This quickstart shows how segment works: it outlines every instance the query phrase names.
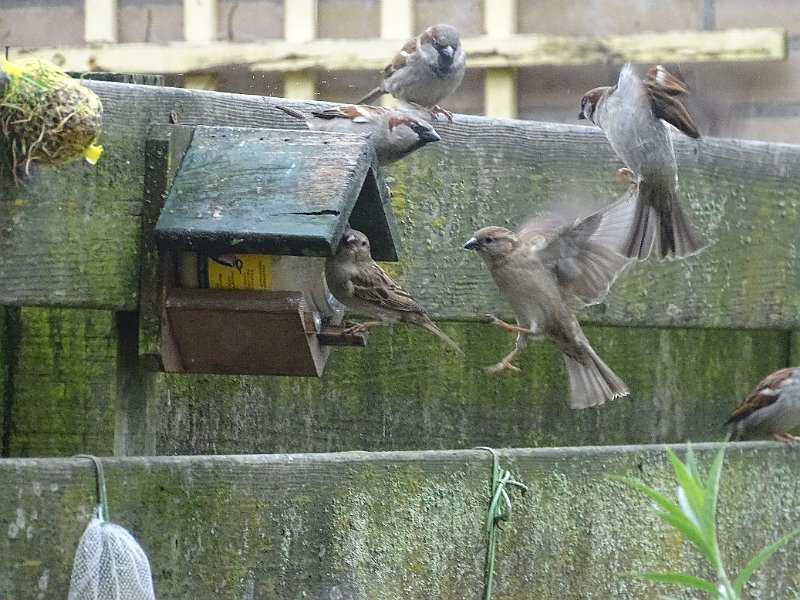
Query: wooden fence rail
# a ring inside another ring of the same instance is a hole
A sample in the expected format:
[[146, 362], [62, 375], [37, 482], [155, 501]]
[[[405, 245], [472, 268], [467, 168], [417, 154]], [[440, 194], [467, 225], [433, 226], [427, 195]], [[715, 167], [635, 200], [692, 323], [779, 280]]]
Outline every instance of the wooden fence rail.
[[[15, 188], [5, 179], [0, 194], [0, 304], [24, 307], [7, 310], [16, 335], [4, 341], [11, 351], [0, 386], [7, 398], [3, 413], [5, 446], [11, 454], [67, 453], [86, 448], [127, 453], [188, 453], [302, 451], [468, 447], [481, 444], [518, 446], [720, 439], [721, 426], [732, 406], [767, 373], [800, 360], [797, 328], [800, 317], [800, 278], [796, 254], [800, 241], [800, 147], [719, 139], [677, 140], [682, 199], [711, 246], [695, 258], [670, 264], [649, 260], [630, 269], [615, 286], [607, 302], [582, 315], [595, 348], [629, 385], [633, 394], [598, 411], [569, 411], [562, 362], [547, 344], [535, 344], [521, 359], [523, 374], [486, 377], [481, 367], [496, 361], [508, 349], [509, 337], [485, 323], [483, 314], [491, 310], [510, 315], [478, 258], [460, 247], [475, 229], [491, 223], [514, 226], [553, 200], [574, 200], [596, 208], [624, 192], [613, 176], [619, 164], [601, 132], [595, 128], [458, 116], [453, 124], [437, 123], [442, 139], [392, 167], [394, 202], [405, 249], [401, 262], [387, 266], [400, 283], [412, 290], [468, 353], [462, 362], [441, 350], [435, 337], [401, 327], [374, 332], [368, 349], [336, 351], [323, 380], [302, 382], [278, 378], [185, 377], [155, 373], [137, 360], [141, 259], [154, 253], [153, 239], [142, 239], [142, 218], [153, 210], [144, 193], [144, 146], [151, 127], [176, 118], [180, 123], [261, 127], [297, 127], [270, 98], [91, 81], [107, 109], [102, 141], [107, 150], [95, 168], [78, 162], [58, 169], [40, 166], [27, 186]], [[30, 306], [60, 307], [54, 312], [38, 312]]]
[[[111, 519], [132, 530], [149, 556], [159, 600], [237, 598], [460, 599], [481, 597], [486, 544], [484, 525], [489, 502], [491, 456], [483, 450], [451, 452], [350, 453], [318, 455], [228, 456], [104, 459]], [[689, 598], [678, 590], [630, 578], [624, 573], [643, 570], [684, 570], [705, 576], [693, 550], [656, 517], [651, 501], [607, 478], [613, 474], [634, 476], [673, 498], [676, 484], [664, 452], [659, 447], [577, 448], [502, 451], [500, 463], [530, 488], [526, 496], [509, 489], [513, 511], [499, 534], [494, 600], [582, 600], [588, 598]], [[95, 501], [93, 467], [86, 459], [15, 459], [0, 461], [0, 588], [8, 598], [65, 597], [75, 548]], [[733, 574], [758, 550], [798, 524], [800, 506], [793, 500], [800, 471], [800, 457], [790, 449], [767, 443], [736, 446], [728, 450], [719, 502], [720, 545]], [[789, 597], [800, 588], [797, 540], [756, 572], [747, 594], [764, 600]], [[716, 445], [697, 447], [701, 469], [706, 470]]]

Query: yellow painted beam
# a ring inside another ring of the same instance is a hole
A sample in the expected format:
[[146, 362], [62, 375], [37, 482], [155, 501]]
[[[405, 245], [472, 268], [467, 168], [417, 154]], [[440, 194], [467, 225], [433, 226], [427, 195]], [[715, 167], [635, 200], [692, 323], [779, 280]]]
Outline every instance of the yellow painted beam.
[[[385, 56], [381, 69], [392, 60], [394, 56], [400, 49], [405, 41], [415, 36], [414, 25], [414, 0], [382, 0], [380, 6], [380, 37], [385, 40], [396, 40], [395, 49]], [[395, 104], [394, 100], [388, 93], [379, 98], [379, 103], [383, 106], [389, 107]], [[381, 76], [376, 74], [376, 86], [380, 80]]]
[[[414, 4], [413, 0], [382, 0], [380, 7], [380, 34], [382, 39], [391, 39], [404, 41], [411, 38], [419, 32], [414, 31]], [[387, 56], [387, 62], [392, 58]]]
[[[183, 32], [185, 41], [192, 43], [209, 43], [217, 40], [218, 24], [218, 0], [183, 0]], [[204, 71], [188, 72], [184, 80], [184, 87], [193, 89], [216, 90], [218, 86], [218, 79], [215, 73]]]
[[[787, 59], [787, 38], [785, 29], [764, 28], [756, 29], [709, 31], [686, 31], [640, 34], [627, 36], [589, 37], [551, 36], [532, 34], [500, 39], [483, 36], [463, 40], [470, 68], [517, 67], [547, 64], [558, 65], [620, 64], [627, 60], [645, 63], [668, 62], [773, 61]], [[314, 40], [303, 43], [293, 43], [280, 40], [251, 43], [214, 42], [206, 44], [173, 43], [165, 44], [110, 44], [75, 48], [61, 47], [33, 49], [29, 53], [54, 61], [65, 69], [78, 71], [87, 70], [92, 60], [101, 69], [118, 72], [152, 72], [157, 64], [159, 73], [181, 73], [217, 68], [232, 64], [246, 64], [253, 70], [275, 72], [299, 71], [316, 68], [326, 70], [381, 70], [397, 50], [397, 40]]]
[[217, 39], [218, 21], [218, 4], [217, 0], [183, 0], [183, 26], [184, 40], [187, 42], [193, 42], [200, 43], [213, 41]]
[[484, 81], [484, 114], [488, 116], [513, 119], [517, 117], [518, 113], [516, 68], [492, 68], [486, 70]]
[[[284, 36], [286, 44], [305, 44], [315, 40], [317, 31], [317, 0], [284, 0]], [[315, 75], [308, 69], [287, 69], [284, 81], [284, 97], [296, 99], [315, 99]]]
[[118, 39], [117, 0], [84, 0], [84, 40], [88, 43], [115, 43]]
[[191, 89], [206, 90], [214, 91], [218, 89], [218, 77], [216, 73], [208, 72], [196, 72], [187, 74], [184, 79], [183, 87]]
[[[518, 113], [516, 68], [511, 67], [493, 67], [486, 70], [484, 81], [484, 115], [505, 118], [516, 118]], [[484, 25], [486, 36], [505, 40], [517, 32], [518, 5], [516, 0], [484, 0]], [[468, 56], [468, 64], [472, 63], [471, 56]]]

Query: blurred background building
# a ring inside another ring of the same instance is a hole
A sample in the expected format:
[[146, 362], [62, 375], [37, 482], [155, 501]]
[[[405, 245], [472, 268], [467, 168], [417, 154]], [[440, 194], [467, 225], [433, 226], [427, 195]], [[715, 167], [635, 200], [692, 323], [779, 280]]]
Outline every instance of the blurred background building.
[[459, 28], [468, 54], [468, 74], [461, 88], [445, 104], [450, 111], [577, 124], [579, 100], [586, 89], [614, 82], [621, 63], [628, 58], [643, 64], [677, 61], [695, 95], [690, 106], [702, 131], [708, 135], [800, 143], [800, 2], [794, 0], [585, 0], [578, 2], [547, 0], [0, 0], [0, 41], [11, 48], [11, 58], [33, 51], [75, 71], [96, 70], [163, 73], [167, 85], [204, 88], [230, 92], [347, 102], [355, 100], [377, 83], [380, 69], [407, 39], [432, 23], [447, 22]]

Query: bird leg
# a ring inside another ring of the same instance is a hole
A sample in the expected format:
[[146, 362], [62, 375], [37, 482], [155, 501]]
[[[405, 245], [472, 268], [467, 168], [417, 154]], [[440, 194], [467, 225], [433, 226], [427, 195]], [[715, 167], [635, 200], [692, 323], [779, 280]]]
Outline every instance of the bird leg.
[[342, 330], [342, 335], [351, 335], [366, 332], [367, 328], [372, 326], [383, 325], [383, 321], [368, 321], [361, 323], [355, 323], [349, 326]]
[[494, 365], [485, 368], [488, 374], [494, 374], [506, 369], [516, 372], [521, 372], [521, 369], [512, 364], [511, 362], [521, 350], [520, 346], [515, 345], [514, 349], [499, 362]]
[[451, 112], [443, 108], [438, 105], [435, 105], [427, 111], [429, 112], [432, 118], [438, 121], [438, 115], [441, 114], [451, 123], [453, 122], [453, 116]]
[[443, 108], [438, 105], [428, 108], [414, 102], [410, 102], [410, 104], [417, 109], [428, 114], [434, 120], [438, 121], [438, 115], [440, 114], [446, 117], [451, 124], [453, 121], [453, 117], [452, 113]]
[[781, 441], [786, 443], [791, 447], [797, 447], [800, 443], [800, 437], [793, 435], [789, 433], [773, 433], [772, 436], [776, 441]]
[[618, 169], [616, 176], [616, 179], [621, 182], [634, 183], [636, 182], [636, 177], [633, 171], [627, 167], [623, 167]]
[[624, 183], [629, 183], [630, 185], [631, 192], [637, 192], [639, 185], [639, 181], [634, 172], [630, 169], [626, 167], [621, 167], [623, 168], [618, 169], [616, 176], [617, 180]]
[[516, 334], [522, 333], [530, 335], [535, 335], [536, 332], [530, 329], [522, 328], [518, 326], [512, 325], [506, 322], [491, 314], [486, 315], [489, 319], [490, 323], [508, 331]]

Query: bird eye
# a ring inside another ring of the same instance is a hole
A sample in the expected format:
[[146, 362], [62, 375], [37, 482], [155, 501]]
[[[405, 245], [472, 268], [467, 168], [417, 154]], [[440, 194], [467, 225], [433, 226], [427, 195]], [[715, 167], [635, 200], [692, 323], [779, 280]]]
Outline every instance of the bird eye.
[[362, 240], [361, 243], [361, 245], [362, 247], [367, 245], [367, 242]]
[[494, 240], [494, 238], [490, 236], [488, 236], [484, 238], [484, 242], [488, 244], [492, 243]]

